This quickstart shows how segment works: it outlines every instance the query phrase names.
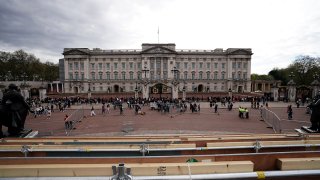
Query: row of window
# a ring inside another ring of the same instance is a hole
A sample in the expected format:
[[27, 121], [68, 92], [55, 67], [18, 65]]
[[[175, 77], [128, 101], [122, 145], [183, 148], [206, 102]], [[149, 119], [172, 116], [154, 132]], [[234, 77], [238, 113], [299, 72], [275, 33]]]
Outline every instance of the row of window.
[[[92, 72], [91, 75], [90, 79], [95, 80], [95, 79], [104, 80], [104, 79], [109, 80], [113, 79], [116, 80], [125, 80], [127, 79], [126, 74], [126, 72], [121, 72], [121, 77], [119, 77], [119, 73], [118, 72], [114, 72], [112, 78], [110, 72], [105, 73], [106, 75], [105, 77], [103, 72], [98, 73]], [[191, 80], [198, 79], [203, 80], [207, 79], [207, 80], [211, 79], [211, 74], [210, 72], [202, 73], [204, 72], [199, 72], [197, 77], [195, 72], [191, 72], [191, 77], [190, 77], [188, 72], [186, 70], [183, 74], [178, 72], [175, 76], [174, 78], [177, 79], [193, 79]], [[164, 72], [161, 78], [161, 74], [156, 74], [152, 71], [151, 70], [149, 78], [152, 80], [157, 79], [165, 79], [169, 78], [167, 72]], [[78, 72], [74, 73], [70, 72], [69, 75], [69, 79], [72, 80], [82, 80], [86, 79], [84, 73], [80, 73], [80, 77]], [[232, 79], [248, 79], [247, 74], [245, 71], [244, 73], [240, 72], [237, 73], [237, 75], [234, 71], [232, 74]], [[219, 78], [223, 80], [226, 79], [226, 73], [224, 72], [220, 73], [220, 77], [218, 76], [219, 72], [214, 72], [213, 75], [213, 79], [219, 79]], [[130, 80], [134, 80], [134, 72], [129, 72], [129, 78]], [[141, 79], [142, 75], [141, 72], [138, 72], [136, 77], [138, 78], [136, 79]]]
[[[90, 63], [90, 67], [92, 70], [96, 69], [101, 70], [105, 68], [106, 70], [110, 70], [112, 64], [108, 63], [104, 63], [106, 64], [100, 63]], [[79, 70], [80, 66], [80, 70], [84, 70], [84, 64], [82, 61], [79, 66], [79, 62], [75, 62], [73, 63], [69, 63], [69, 70]], [[232, 64], [232, 68], [234, 69], [238, 68], [239, 69], [244, 68], [245, 70], [248, 66], [247, 62], [233, 62]], [[161, 68], [161, 61], [155, 61], [157, 62], [151, 61], [150, 64], [150, 69], [152, 70]], [[135, 68], [135, 63], [131, 62], [129, 62], [128, 66], [131, 71]], [[198, 69], [203, 69], [204, 67], [204, 63], [200, 61], [197, 65]], [[167, 69], [168, 67], [167, 60], [163, 62], [163, 69]], [[183, 63], [183, 67], [184, 69], [188, 69], [189, 62], [185, 62]], [[114, 69], [118, 69], [120, 63], [113, 63], [113, 67]], [[192, 70], [196, 69], [196, 63], [192, 61], [191, 66]], [[219, 68], [219, 63], [213, 63], [214, 70]], [[122, 61], [121, 66], [122, 69], [126, 69], [126, 63]], [[226, 63], [221, 63], [220, 65], [221, 69], [225, 69], [226, 67]], [[180, 62], [176, 62], [176, 67], [177, 69], [181, 69], [181, 67]], [[206, 63], [206, 69], [211, 69], [211, 63]], [[141, 70], [141, 63], [137, 63], [137, 68]]]

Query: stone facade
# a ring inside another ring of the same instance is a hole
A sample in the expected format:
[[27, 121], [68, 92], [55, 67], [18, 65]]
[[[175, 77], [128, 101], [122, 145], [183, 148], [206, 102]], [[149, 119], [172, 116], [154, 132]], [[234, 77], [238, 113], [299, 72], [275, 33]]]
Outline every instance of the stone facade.
[[170, 93], [174, 99], [178, 96], [178, 92], [226, 92], [230, 89], [234, 92], [251, 92], [251, 83], [250, 79], [251, 71], [251, 59], [252, 53], [251, 49], [229, 48], [225, 50], [221, 49], [207, 50], [177, 50], [175, 44], [170, 43], [168, 44], [142, 44], [142, 49], [136, 50], [127, 49], [123, 50], [104, 50], [97, 48], [91, 50], [87, 48], [65, 48], [63, 53], [64, 57], [64, 93], [86, 93], [90, 92], [103, 93], [132, 92], [141, 92], [146, 99], [150, 94], [155, 93]]

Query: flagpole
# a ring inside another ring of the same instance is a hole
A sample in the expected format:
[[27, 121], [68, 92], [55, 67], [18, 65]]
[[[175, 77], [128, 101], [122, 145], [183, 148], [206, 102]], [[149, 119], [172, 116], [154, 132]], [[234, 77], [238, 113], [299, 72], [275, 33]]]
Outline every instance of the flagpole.
[[158, 27], [158, 45], [159, 43], [159, 25]]

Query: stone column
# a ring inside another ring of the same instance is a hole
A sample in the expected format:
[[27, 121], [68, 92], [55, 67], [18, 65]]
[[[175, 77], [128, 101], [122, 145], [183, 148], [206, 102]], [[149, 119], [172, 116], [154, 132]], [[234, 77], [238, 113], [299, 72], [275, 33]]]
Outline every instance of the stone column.
[[149, 85], [144, 85], [143, 88], [143, 97], [144, 99], [148, 99], [149, 97]]
[[172, 84], [171, 88], [172, 86], [172, 99], [178, 99], [178, 88], [177, 84], [173, 83], [175, 84]]
[[274, 86], [271, 88], [272, 96], [275, 102], [277, 102], [279, 98], [277, 97], [279, 97], [278, 90], [279, 90], [278, 87]]
[[62, 85], [62, 92], [65, 93], [64, 87], [64, 83], [60, 84]]
[[46, 98], [48, 96], [46, 95], [47, 93], [45, 88], [40, 88], [39, 91], [39, 96], [40, 100], [42, 100]]
[[29, 90], [29, 89], [25, 87], [21, 89], [20, 92], [22, 96], [23, 96], [25, 100], [30, 97]]
[[57, 92], [58, 94], [59, 92], [59, 83], [56, 83], [57, 88], [56, 86]]
[[53, 92], [53, 86], [51, 82], [50, 85], [50, 91]]
[[293, 80], [290, 80], [288, 83], [288, 98], [290, 102], [295, 102], [296, 98], [296, 88], [295, 84], [296, 85]]
[[312, 91], [312, 98], [313, 98], [317, 95], [320, 90], [320, 82], [318, 80], [314, 80], [311, 84], [313, 88]]

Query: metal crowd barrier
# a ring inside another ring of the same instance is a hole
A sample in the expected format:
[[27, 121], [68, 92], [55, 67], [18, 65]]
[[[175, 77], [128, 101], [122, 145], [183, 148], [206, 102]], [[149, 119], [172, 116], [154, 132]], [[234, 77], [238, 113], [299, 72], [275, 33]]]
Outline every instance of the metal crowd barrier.
[[73, 129], [76, 125], [77, 123], [81, 122], [81, 121], [84, 117], [84, 110], [82, 106], [81, 108], [74, 111], [68, 118], [68, 120], [72, 122], [72, 127], [68, 129], [66, 129], [66, 134], [67, 136], [71, 133]]
[[273, 129], [275, 133], [282, 133], [281, 122], [280, 118], [273, 112], [270, 110], [264, 107], [261, 110], [260, 108], [261, 114], [261, 116], [266, 123]]

